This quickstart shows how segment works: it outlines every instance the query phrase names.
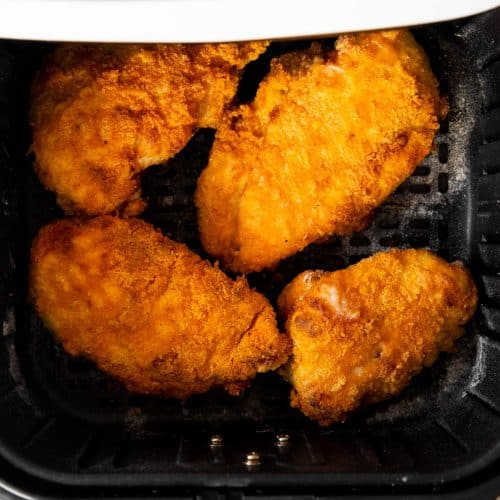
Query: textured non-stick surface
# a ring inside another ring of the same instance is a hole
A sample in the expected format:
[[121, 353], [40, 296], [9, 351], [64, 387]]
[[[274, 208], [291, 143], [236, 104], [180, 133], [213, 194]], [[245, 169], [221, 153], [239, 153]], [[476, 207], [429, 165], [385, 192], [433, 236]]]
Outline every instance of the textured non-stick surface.
[[[435, 365], [418, 376], [401, 396], [354, 414], [347, 422], [322, 430], [288, 405], [289, 386], [274, 373], [258, 376], [251, 388], [239, 397], [231, 397], [217, 389], [182, 402], [130, 394], [88, 361], [67, 356], [26, 303], [26, 282], [30, 241], [40, 227], [61, 215], [52, 194], [43, 190], [32, 170], [32, 157], [24, 155], [30, 143], [26, 117], [29, 80], [48, 46], [36, 44], [5, 44], [6, 85], [0, 96], [9, 96], [5, 103], [9, 124], [0, 149], [4, 219], [2, 264], [6, 267], [2, 302], [5, 306], [1, 352], [8, 380], [0, 393], [0, 449], [12, 462], [40, 476], [67, 483], [109, 484], [111, 475], [115, 484], [214, 484], [223, 485], [304, 483], [352, 484], [434, 484], [459, 478], [498, 451], [500, 393], [492, 383], [500, 353], [492, 332], [500, 323], [496, 308], [500, 287], [492, 269], [498, 265], [498, 219], [493, 209], [498, 192], [500, 168], [491, 153], [500, 135], [488, 116], [500, 100], [487, 73], [500, 74], [492, 15], [466, 23], [449, 23], [413, 31], [428, 52], [444, 93], [449, 95], [450, 111], [436, 138], [436, 147], [411, 176], [376, 212], [371, 226], [361, 233], [316, 244], [282, 262], [276, 270], [249, 275], [249, 282], [273, 301], [284, 285], [305, 269], [339, 269], [373, 253], [393, 247], [427, 247], [449, 260], [460, 259], [468, 262], [481, 289], [484, 316], [472, 324], [454, 353], [443, 355]], [[170, 237], [203, 254], [198, 238], [193, 197], [197, 177], [205, 166], [214, 134], [213, 130], [200, 130], [181, 153], [165, 165], [150, 168], [142, 177], [142, 187], [150, 206], [142, 216]], [[262, 58], [247, 69], [238, 100], [250, 100], [271, 56], [306, 44], [275, 43]], [[250, 471], [242, 464], [248, 452], [255, 449], [261, 455], [262, 465]], [[223, 436], [223, 447], [215, 449], [207, 445], [214, 432]], [[285, 448], [276, 447], [276, 434], [288, 433], [291, 443]], [[329, 472], [323, 479], [315, 474]]]

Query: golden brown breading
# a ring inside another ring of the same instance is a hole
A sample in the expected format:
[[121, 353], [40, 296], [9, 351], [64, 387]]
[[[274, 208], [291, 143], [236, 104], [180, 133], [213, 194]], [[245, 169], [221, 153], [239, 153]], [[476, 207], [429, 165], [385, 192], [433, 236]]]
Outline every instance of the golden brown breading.
[[138, 173], [149, 166], [168, 160], [186, 144], [196, 127], [216, 127], [224, 108], [235, 95], [241, 69], [266, 49], [267, 42], [187, 45], [177, 44], [149, 45], [63, 45], [52, 54], [34, 82], [31, 115], [33, 131], [33, 150], [36, 155], [36, 169], [44, 185], [57, 193], [59, 204], [68, 212], [81, 212], [93, 215], [112, 212], [132, 197], [137, 196], [140, 187]]
[[291, 344], [288, 337], [278, 332], [273, 309], [263, 296], [249, 288], [244, 279], [232, 280], [181, 244], [171, 241], [142, 220], [101, 216], [86, 222], [78, 220], [60, 220], [42, 229], [33, 244], [30, 289], [33, 303], [46, 324], [56, 335], [70, 354], [84, 356], [96, 362], [99, 367], [123, 382], [131, 391], [181, 398], [221, 385], [232, 394], [237, 394], [256, 373], [275, 369], [287, 360]]
[[426, 250], [394, 250], [372, 256], [347, 269], [334, 272], [308, 271], [297, 276], [284, 290], [279, 299], [280, 311], [286, 319], [286, 328], [293, 341], [293, 354], [286, 374], [293, 386], [291, 404], [309, 417], [325, 425], [344, 419], [347, 413], [363, 404], [380, 401], [400, 392], [414, 375], [435, 361], [440, 351], [450, 351], [454, 341], [464, 332], [462, 327], [472, 316], [477, 304], [477, 290], [468, 272], [460, 262], [449, 264]]
[[339, 36], [335, 50], [324, 54], [316, 44], [308, 51], [287, 54], [273, 61], [270, 73], [260, 86], [255, 101], [227, 114], [218, 130], [208, 166], [199, 179], [196, 196], [201, 237], [205, 249], [230, 269], [237, 272], [258, 271], [274, 265], [314, 241], [333, 233], [346, 234], [362, 228], [371, 213], [414, 169], [430, 151], [443, 103], [439, 97], [437, 81], [433, 75], [426, 56], [407, 30]]

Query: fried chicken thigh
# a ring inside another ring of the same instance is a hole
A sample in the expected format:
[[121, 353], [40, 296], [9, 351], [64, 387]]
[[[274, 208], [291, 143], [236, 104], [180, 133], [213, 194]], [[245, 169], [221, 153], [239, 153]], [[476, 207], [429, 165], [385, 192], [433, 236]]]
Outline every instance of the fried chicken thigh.
[[181, 244], [171, 241], [142, 220], [102, 216], [86, 221], [68, 219], [57, 221], [42, 229], [33, 243], [30, 288], [32, 301], [47, 327], [54, 333], [68, 353], [91, 359], [102, 369], [123, 382], [128, 389], [135, 392], [179, 398], [206, 391], [213, 386], [222, 386], [232, 394], [237, 394], [257, 373], [275, 369], [287, 360], [291, 346], [290, 339], [278, 331], [274, 311], [265, 298], [249, 288], [244, 279], [232, 280]]
[[217, 134], [208, 165], [199, 179], [196, 196], [201, 238], [205, 249], [229, 269], [238, 272], [258, 271], [270, 267], [308, 245], [333, 233], [346, 234], [362, 229], [374, 208], [381, 204], [429, 153], [438, 124], [438, 120], [445, 107], [425, 53], [407, 30], [340, 35], [335, 49], [325, 53], [317, 43], [306, 51], [287, 54], [273, 60], [269, 74], [260, 85], [254, 102], [226, 113]]
[[310, 271], [300, 274], [284, 289], [278, 301], [281, 314], [286, 320], [286, 329], [293, 342], [293, 355], [285, 373], [293, 386], [291, 404], [309, 417], [325, 425], [345, 419], [347, 413], [366, 403], [381, 401], [400, 392], [415, 374], [435, 361], [440, 351], [450, 351], [454, 342], [464, 332], [462, 327], [472, 316], [477, 304], [477, 290], [468, 272], [460, 262], [449, 264], [426, 250], [394, 250], [384, 253], [379, 253], [344, 270], [333, 272]]
[[166, 161], [185, 146], [197, 127], [216, 127], [224, 108], [234, 97], [242, 68], [266, 49], [267, 42], [186, 45], [180, 44], [146, 45], [90, 45], [64, 44], [51, 55], [33, 83], [31, 115], [33, 134], [32, 149], [36, 156], [36, 170], [44, 185], [57, 194], [59, 204], [68, 213], [104, 214], [113, 212], [130, 199], [137, 199], [129, 205], [129, 212], [139, 211], [139, 172], [152, 165]]

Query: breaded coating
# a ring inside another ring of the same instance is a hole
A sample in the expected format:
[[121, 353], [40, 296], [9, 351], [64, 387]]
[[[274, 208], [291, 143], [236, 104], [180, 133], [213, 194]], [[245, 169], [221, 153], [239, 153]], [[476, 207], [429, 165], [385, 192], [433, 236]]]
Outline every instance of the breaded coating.
[[36, 170], [43, 184], [57, 194], [58, 202], [67, 213], [84, 213], [92, 215], [110, 213], [132, 198], [136, 209], [140, 208], [139, 193], [140, 186], [138, 174], [147, 167], [166, 161], [185, 146], [197, 127], [217, 127], [224, 107], [234, 98], [242, 68], [266, 49], [267, 42], [188, 45], [182, 44], [140, 45], [64, 44], [48, 58], [33, 84], [31, 114], [33, 133], [32, 149], [36, 156]]
[[286, 329], [293, 342], [293, 355], [285, 372], [292, 385], [291, 404], [322, 425], [344, 420], [347, 413], [365, 404], [380, 401], [398, 393], [408, 384], [412, 376], [434, 363], [440, 351], [450, 351], [455, 340], [463, 334], [462, 326], [473, 316], [477, 302], [477, 291], [469, 273], [460, 262], [449, 264], [427, 250], [392, 250], [385, 253], [379, 253], [344, 270], [333, 272], [310, 271], [300, 274], [284, 290], [278, 300], [280, 312], [286, 320]]
[[386, 199], [430, 151], [444, 105], [425, 53], [407, 30], [341, 35], [334, 50], [324, 53], [316, 43], [307, 51], [287, 54], [274, 60], [269, 74], [260, 85], [254, 102], [227, 113], [217, 133], [208, 166], [199, 179], [196, 196], [201, 238], [205, 249], [229, 269], [238, 272], [258, 271], [270, 267], [315, 241], [333, 233], [348, 234], [365, 226], [372, 211]]
[[233, 280], [189, 250], [185, 245], [171, 241], [150, 225], [138, 219], [122, 219], [111, 216], [102, 216], [86, 221], [72, 219], [61, 220], [42, 228], [32, 246], [30, 290], [32, 301], [45, 324], [58, 338], [67, 352], [93, 360], [100, 368], [123, 382], [128, 389], [134, 392], [180, 398], [206, 391], [213, 386], [222, 386], [232, 394], [238, 394], [257, 373], [275, 369], [287, 360], [291, 347], [290, 338], [278, 332], [274, 311], [264, 296], [250, 289], [244, 279]]

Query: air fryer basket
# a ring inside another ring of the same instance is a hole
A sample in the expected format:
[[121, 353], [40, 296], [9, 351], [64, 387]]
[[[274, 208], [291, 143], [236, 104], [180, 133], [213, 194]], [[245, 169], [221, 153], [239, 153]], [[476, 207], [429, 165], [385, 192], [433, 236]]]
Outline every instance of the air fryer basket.
[[[78, 486], [139, 487], [175, 486], [232, 487], [259, 486], [345, 487], [444, 488], [474, 475], [500, 457], [500, 276], [500, 124], [500, 9], [467, 20], [417, 28], [413, 32], [428, 53], [443, 90], [449, 95], [450, 111], [437, 136], [435, 149], [414, 173], [378, 211], [369, 229], [347, 238], [332, 238], [284, 261], [277, 270], [249, 276], [250, 283], [273, 300], [285, 284], [300, 271], [313, 268], [338, 269], [388, 247], [427, 247], [449, 260], [458, 259], [468, 262], [480, 290], [480, 311], [454, 353], [441, 356], [437, 364], [417, 377], [400, 397], [353, 414], [346, 423], [322, 429], [288, 406], [289, 386], [274, 374], [259, 375], [250, 389], [237, 398], [217, 390], [180, 402], [130, 394], [87, 361], [67, 356], [32, 311], [25, 298], [30, 241], [42, 225], [62, 215], [52, 194], [43, 190], [32, 170], [32, 156], [27, 154], [30, 137], [27, 115], [30, 78], [50, 45], [0, 41], [0, 318], [4, 326], [0, 344], [0, 453], [11, 466], [50, 483]], [[193, 194], [197, 177], [205, 165], [214, 134], [212, 130], [200, 130], [178, 156], [165, 165], [151, 168], [143, 176], [143, 190], [151, 203], [143, 218], [202, 254], [197, 234]], [[256, 86], [253, 80], [264, 72], [271, 56], [267, 54], [247, 69], [238, 99], [250, 99]], [[293, 43], [275, 43], [269, 54], [293, 48]]]

